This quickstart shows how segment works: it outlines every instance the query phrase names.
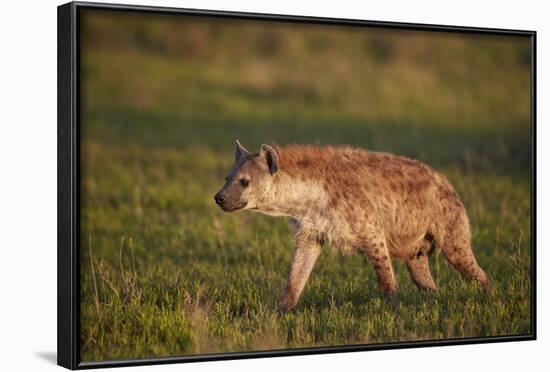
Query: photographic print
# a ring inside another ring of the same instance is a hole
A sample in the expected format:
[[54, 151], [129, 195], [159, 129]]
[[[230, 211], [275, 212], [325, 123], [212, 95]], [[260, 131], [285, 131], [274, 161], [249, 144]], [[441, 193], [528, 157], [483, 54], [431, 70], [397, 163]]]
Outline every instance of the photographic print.
[[396, 24], [268, 17], [211, 12], [84, 6], [76, 9], [78, 138], [77, 259], [77, 360], [86, 364], [216, 355], [253, 355], [264, 352], [300, 353], [419, 345], [533, 338], [534, 237], [533, 232], [533, 33], [409, 26]]

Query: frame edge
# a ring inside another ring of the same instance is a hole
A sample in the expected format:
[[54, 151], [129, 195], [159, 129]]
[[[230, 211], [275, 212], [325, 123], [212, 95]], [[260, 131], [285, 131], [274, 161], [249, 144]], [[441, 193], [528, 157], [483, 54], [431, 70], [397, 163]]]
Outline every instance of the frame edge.
[[422, 23], [399, 21], [383, 21], [371, 19], [345, 18], [322, 16], [307, 16], [295, 14], [269, 13], [265, 13], [225, 10], [221, 10], [155, 5], [136, 5], [120, 3], [107, 3], [77, 0], [72, 3], [79, 8], [101, 9], [115, 11], [127, 11], [161, 13], [170, 14], [182, 14], [204, 16], [212, 16], [253, 20], [274, 21], [282, 21], [300, 23], [309, 23], [329, 25], [362, 26], [377, 27], [397, 29], [407, 29], [421, 31], [472, 33], [491, 34], [514, 36], [525, 36], [529, 37], [537, 31], [533, 30], [500, 28], [477, 26], [464, 26], [445, 24]]
[[68, 369], [75, 369], [78, 365], [76, 343], [76, 333], [75, 323], [77, 316], [75, 305], [78, 288], [74, 285], [76, 278], [74, 235], [75, 217], [74, 210], [75, 170], [75, 130], [76, 126], [75, 87], [76, 46], [75, 39], [75, 3], [67, 3], [57, 7], [57, 40], [58, 44], [57, 57], [57, 182], [57, 267], [57, 364]]
[[537, 139], [536, 135], [537, 131], [536, 125], [537, 121], [537, 32], [533, 31], [531, 35], [531, 91], [531, 182], [531, 319], [531, 332], [534, 340], [537, 340], [537, 225], [537, 208], [536, 204], [537, 186]]

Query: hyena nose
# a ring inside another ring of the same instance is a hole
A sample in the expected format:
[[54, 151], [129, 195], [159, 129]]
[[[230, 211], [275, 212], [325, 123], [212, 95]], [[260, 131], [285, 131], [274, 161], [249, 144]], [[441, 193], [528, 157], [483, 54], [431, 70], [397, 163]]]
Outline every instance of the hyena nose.
[[221, 194], [217, 193], [214, 197], [215, 202], [219, 205], [220, 205], [224, 202], [225, 198], [225, 196]]

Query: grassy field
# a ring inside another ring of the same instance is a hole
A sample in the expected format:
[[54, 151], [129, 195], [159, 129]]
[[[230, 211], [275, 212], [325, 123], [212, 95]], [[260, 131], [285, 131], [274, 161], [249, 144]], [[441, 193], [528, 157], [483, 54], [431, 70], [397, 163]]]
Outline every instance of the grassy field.
[[[82, 18], [82, 80], [81, 341], [82, 361], [337, 345], [530, 333], [530, 243], [530, 148], [529, 43], [527, 39], [373, 29], [320, 28], [315, 26], [222, 22], [155, 16], [89, 13]], [[400, 285], [398, 298], [389, 302], [379, 293], [373, 268], [360, 256], [342, 257], [326, 246], [295, 312], [280, 315], [275, 309], [290, 263], [294, 242], [285, 220], [248, 213], [225, 214], [211, 200], [232, 163], [235, 137], [251, 150], [263, 143], [290, 143], [349, 144], [419, 158], [447, 175], [463, 199], [471, 219], [475, 255], [492, 280], [493, 291], [486, 295], [455, 272], [437, 250], [430, 262], [440, 292], [431, 295], [418, 292], [401, 262], [394, 262]]]

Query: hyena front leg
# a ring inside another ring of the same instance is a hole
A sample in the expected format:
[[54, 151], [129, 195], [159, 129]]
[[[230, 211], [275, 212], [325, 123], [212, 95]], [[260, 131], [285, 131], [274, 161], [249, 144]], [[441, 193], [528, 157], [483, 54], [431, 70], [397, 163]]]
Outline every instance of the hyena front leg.
[[397, 293], [398, 285], [395, 276], [386, 240], [383, 234], [379, 234], [365, 242], [363, 250], [369, 261], [371, 261], [375, 269], [380, 288], [385, 295], [392, 296]]
[[279, 310], [286, 312], [295, 307], [313, 268], [321, 252], [321, 246], [317, 241], [299, 236], [296, 240], [296, 245], [289, 275], [286, 285], [283, 290], [279, 306]]

